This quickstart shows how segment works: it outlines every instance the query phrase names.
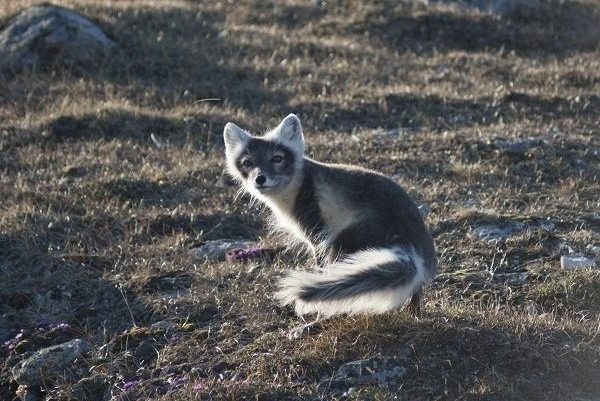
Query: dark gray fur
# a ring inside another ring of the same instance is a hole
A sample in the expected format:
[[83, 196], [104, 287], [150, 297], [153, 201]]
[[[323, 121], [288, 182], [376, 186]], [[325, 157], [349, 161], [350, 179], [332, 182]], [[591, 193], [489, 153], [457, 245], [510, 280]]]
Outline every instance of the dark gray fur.
[[339, 299], [350, 297], [366, 293], [396, 288], [410, 283], [416, 274], [416, 268], [412, 262], [397, 261], [399, 262], [391, 262], [375, 266], [366, 271], [364, 270], [354, 274], [345, 277], [334, 282], [326, 282], [315, 285], [303, 287], [300, 292], [299, 298], [304, 301], [317, 301]]
[[[253, 137], [248, 143], [244, 151], [239, 154], [236, 160], [236, 167], [244, 178], [248, 178], [248, 171], [242, 164], [243, 160], [247, 158], [253, 161], [254, 165], [260, 165], [266, 175], [273, 176], [280, 174], [290, 176], [294, 174], [294, 167], [295, 157], [292, 151], [285, 146], [260, 138]], [[276, 152], [284, 153], [284, 162], [277, 170], [270, 161]]]
[[314, 178], [312, 174], [305, 174], [293, 207], [293, 214], [306, 236], [312, 239], [316, 242], [321, 238], [325, 227], [325, 222], [323, 221], [316, 197]]
[[[305, 158], [303, 169], [304, 180], [294, 208], [301, 226], [306, 233], [310, 234], [323, 224], [317, 198], [319, 185], [323, 185], [331, 188], [343, 198], [345, 203], [350, 203], [353, 209], [361, 211], [360, 218], [328, 242], [325, 258], [330, 264], [354, 253], [368, 249], [400, 247], [407, 250], [413, 248], [417, 254], [423, 258], [426, 273], [430, 278], [435, 275], [436, 265], [433, 241], [416, 206], [407, 193], [396, 183], [383, 175], [370, 171], [346, 166], [328, 165]], [[409, 283], [416, 275], [416, 268], [412, 262], [404, 262], [408, 258], [399, 256], [398, 262], [387, 263], [336, 281], [302, 288], [300, 292], [301, 299], [305, 301], [314, 300], [337, 299], [385, 289], [396, 288]], [[314, 239], [315, 245], [319, 245], [320, 236], [309, 236]], [[298, 214], [299, 209], [304, 213]]]

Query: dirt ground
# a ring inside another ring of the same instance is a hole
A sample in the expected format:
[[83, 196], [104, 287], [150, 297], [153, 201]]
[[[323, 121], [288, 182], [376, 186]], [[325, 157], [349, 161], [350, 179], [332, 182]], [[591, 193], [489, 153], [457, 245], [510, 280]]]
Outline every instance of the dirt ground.
[[[17, 388], [10, 369], [36, 350], [77, 338], [91, 342], [92, 351], [42, 386], [36, 397], [48, 400], [479, 400], [600, 400], [600, 269], [561, 270], [560, 258], [575, 252], [600, 263], [600, 3], [596, 0], [545, 2], [536, 10], [523, 9], [501, 16], [448, 2], [396, 1], [268, 1], [87, 0], [54, 2], [74, 9], [96, 21], [119, 46], [92, 68], [59, 64], [0, 74], [0, 400], [14, 399]], [[278, 306], [271, 295], [286, 268], [309, 268], [312, 261], [299, 249], [286, 249], [286, 240], [269, 234], [265, 212], [249, 204], [224, 174], [223, 126], [229, 121], [260, 133], [293, 111], [302, 120], [310, 156], [322, 161], [358, 164], [390, 175], [430, 210], [425, 221], [435, 237], [440, 274], [425, 293], [423, 316], [417, 320], [402, 311], [375, 316], [333, 318], [320, 324], [310, 335], [291, 342], [285, 332], [302, 322], [291, 309]], [[241, 263], [203, 260], [189, 250], [219, 238], [245, 240], [277, 250], [272, 257]], [[334, 379], [344, 363], [385, 358], [402, 378], [344, 386]], [[15, 0], [0, 5], [0, 25], [35, 1]]]

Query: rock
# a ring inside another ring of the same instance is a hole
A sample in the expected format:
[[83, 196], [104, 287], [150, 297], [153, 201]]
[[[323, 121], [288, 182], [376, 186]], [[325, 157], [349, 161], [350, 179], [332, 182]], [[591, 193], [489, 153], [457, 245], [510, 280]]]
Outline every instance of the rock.
[[[154, 334], [158, 334], [159, 330], [154, 330], [147, 327], [137, 327], [137, 326], [113, 337], [109, 343], [108, 352], [113, 355], [118, 353], [131, 351], [142, 343], [145, 339], [154, 335]], [[102, 348], [104, 352], [104, 345]]]
[[193, 280], [193, 276], [185, 271], [171, 271], [148, 277], [143, 281], [142, 288], [144, 291], [148, 292], [163, 291], [161, 292], [175, 291], [180, 289], [189, 288]]
[[220, 240], [205, 241], [200, 247], [191, 249], [190, 251], [195, 257], [206, 260], [212, 260], [214, 261], [225, 260], [227, 253], [232, 250], [237, 249], [248, 249], [254, 245], [252, 242], [220, 239]]
[[482, 241], [489, 243], [497, 243], [506, 241], [510, 237], [521, 232], [525, 229], [525, 225], [517, 222], [507, 222], [499, 225], [488, 223], [479, 225], [472, 229], [470, 235]]
[[514, 286], [522, 285], [526, 283], [529, 277], [529, 272], [517, 272], [515, 273], [494, 273], [493, 278], [494, 280], [506, 283], [508, 285], [516, 285]]
[[149, 363], [155, 360], [158, 356], [157, 351], [150, 341], [144, 340], [137, 346], [133, 354], [134, 357], [137, 363], [141, 365], [143, 363]]
[[13, 379], [21, 385], [33, 387], [47, 384], [59, 376], [81, 355], [91, 350], [91, 344], [81, 339], [76, 339], [71, 341], [39, 350], [27, 358], [17, 364], [12, 370]]
[[0, 69], [19, 69], [39, 65], [46, 65], [59, 62], [69, 65], [76, 64], [88, 65], [93, 63], [97, 56], [103, 54], [115, 47], [115, 43], [96, 25], [78, 13], [65, 8], [49, 5], [41, 5], [27, 8], [8, 21], [5, 27], [0, 33]]
[[596, 265], [595, 260], [583, 256], [569, 255], [567, 256], [561, 256], [560, 262], [563, 269], [579, 269], [594, 268]]
[[542, 8], [543, 4], [541, 0], [463, 0], [457, 2], [465, 5], [476, 8], [482, 11], [504, 16], [516, 15], [532, 15]]
[[495, 144], [501, 153], [511, 156], [515, 156], [520, 157], [530, 156], [536, 148], [543, 148], [548, 146], [548, 143], [542, 140], [539, 140], [527, 138], [528, 139], [502, 140], [496, 140]]
[[586, 250], [587, 250], [594, 254], [595, 255], [600, 255], [600, 246], [591, 244], [590, 244], [586, 246]]
[[427, 204], [423, 204], [419, 206], [418, 207], [419, 213], [420, 213], [422, 218], [425, 219], [426, 219], [429, 214], [430, 214], [432, 210]]
[[572, 246], [569, 244], [565, 242], [561, 243], [560, 243], [558, 247], [559, 252], [571, 254], [575, 252]]
[[162, 320], [164, 321], [160, 321], [153, 323], [150, 327], [151, 329], [163, 331], [163, 332], [167, 333], [171, 331], [175, 331], [177, 330], [177, 326], [172, 322], [167, 320]]
[[347, 393], [349, 389], [367, 385], [376, 385], [382, 388], [387, 388], [392, 384], [402, 378], [407, 373], [404, 367], [396, 365], [394, 358], [387, 358], [380, 356], [376, 356], [371, 358], [354, 361], [346, 363], [340, 366], [335, 374], [330, 378], [326, 378], [319, 383], [318, 387], [323, 388], [325, 387]]
[[541, 8], [541, 0], [479, 0], [482, 4], [488, 3], [487, 10], [500, 15], [523, 14], [532, 14]]
[[554, 222], [548, 219], [532, 219], [534, 220], [523, 223], [516, 221], [505, 221], [497, 223], [484, 223], [476, 224], [469, 234], [470, 236], [490, 244], [494, 244], [504, 242], [511, 237], [527, 232], [532, 232], [540, 230], [550, 232], [555, 228]]
[[109, 389], [110, 385], [107, 376], [103, 374], [97, 374], [82, 379], [72, 386], [71, 393], [72, 400], [85, 401], [102, 401], [104, 398], [104, 393]]

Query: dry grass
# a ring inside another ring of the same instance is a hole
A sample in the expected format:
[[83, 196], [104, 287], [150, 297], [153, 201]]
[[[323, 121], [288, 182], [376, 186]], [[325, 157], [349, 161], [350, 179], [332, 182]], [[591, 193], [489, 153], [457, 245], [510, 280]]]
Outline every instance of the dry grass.
[[[559, 260], [569, 247], [583, 253], [589, 244], [599, 245], [600, 98], [600, 5], [594, 0], [553, 3], [534, 14], [500, 17], [443, 3], [346, 1], [319, 7], [308, 1], [247, 2], [115, 1], [61, 1], [98, 21], [121, 47], [92, 70], [58, 65], [0, 76], [0, 281], [0, 340], [7, 340], [22, 328], [30, 342], [2, 355], [13, 363], [26, 352], [65, 338], [33, 335], [39, 321], [71, 324], [70, 336], [90, 338], [95, 347], [94, 354], [44, 393], [50, 399], [68, 399], [83, 376], [118, 399], [342, 399], [331, 389], [316, 385], [345, 362], [377, 355], [394, 355], [407, 372], [400, 385], [389, 388], [365, 387], [346, 397], [355, 400], [590, 400], [598, 398], [600, 283], [597, 272], [561, 272]], [[290, 310], [279, 308], [270, 296], [276, 276], [291, 266], [309, 266], [310, 260], [295, 251], [282, 252], [271, 262], [234, 264], [200, 261], [188, 254], [188, 247], [208, 239], [245, 238], [271, 246], [285, 245], [267, 235], [262, 214], [248, 206], [223, 175], [222, 127], [228, 120], [260, 132], [291, 111], [301, 117], [312, 156], [319, 160], [360, 164], [393, 175], [418, 200], [432, 207], [427, 223], [435, 233], [441, 276], [427, 292], [424, 318], [415, 321], [399, 311], [378, 317], [336, 318], [323, 323], [315, 335], [290, 343], [282, 333], [299, 322]], [[484, 243], [471, 234], [474, 226], [487, 223], [518, 222], [532, 227], [499, 244]], [[8, 379], [7, 361], [0, 376], [0, 399], [12, 399], [17, 386]], [[523, 154], [506, 152], [504, 144], [522, 137], [538, 141]], [[37, 2], [21, 0], [0, 5], [0, 25], [19, 9]], [[175, 325], [170, 330], [149, 326], [165, 319]], [[159, 150], [149, 138], [152, 133], [167, 145]], [[125, 383], [134, 379], [142, 382], [126, 391]]]

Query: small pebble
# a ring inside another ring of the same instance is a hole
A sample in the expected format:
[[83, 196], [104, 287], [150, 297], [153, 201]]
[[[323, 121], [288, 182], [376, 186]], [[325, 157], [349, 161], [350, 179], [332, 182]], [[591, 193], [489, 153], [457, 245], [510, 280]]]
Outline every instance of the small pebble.
[[596, 255], [600, 255], [600, 246], [596, 245], [590, 244], [588, 246], [587, 244], [586, 250], [587, 250], [595, 254]]

